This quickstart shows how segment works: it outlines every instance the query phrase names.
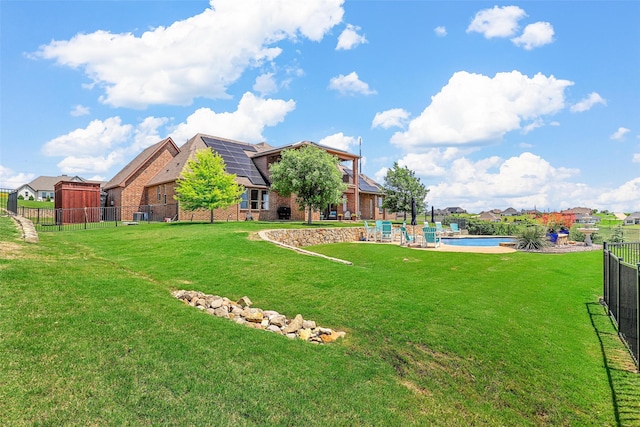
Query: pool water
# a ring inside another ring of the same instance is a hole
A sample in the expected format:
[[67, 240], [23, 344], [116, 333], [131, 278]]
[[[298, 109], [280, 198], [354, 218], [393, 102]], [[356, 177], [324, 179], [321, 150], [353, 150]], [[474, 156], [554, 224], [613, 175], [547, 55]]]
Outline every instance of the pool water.
[[471, 238], [467, 237], [463, 237], [461, 238], [442, 238], [441, 242], [448, 245], [459, 246], [498, 246], [502, 242], [509, 242], [511, 243], [515, 242], [515, 238], [505, 237], [475, 237]]

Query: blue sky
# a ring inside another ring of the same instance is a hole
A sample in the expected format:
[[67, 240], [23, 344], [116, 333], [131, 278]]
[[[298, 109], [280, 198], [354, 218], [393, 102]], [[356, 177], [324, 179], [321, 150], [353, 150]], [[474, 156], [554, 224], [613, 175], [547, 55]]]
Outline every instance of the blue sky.
[[265, 141], [275, 147], [308, 140], [358, 153], [358, 137], [362, 137], [363, 172], [381, 182], [387, 169], [395, 162], [413, 169], [430, 191], [426, 203], [437, 208], [460, 206], [472, 212], [506, 207], [552, 210], [581, 206], [627, 212], [640, 210], [640, 1], [539, 1], [509, 2], [457, 1], [305, 1], [225, 0], [215, 1], [4, 1], [0, 1], [0, 37], [0, 187], [15, 188], [38, 176], [65, 174], [108, 180], [146, 147], [170, 135], [179, 146], [198, 132], [254, 143]]

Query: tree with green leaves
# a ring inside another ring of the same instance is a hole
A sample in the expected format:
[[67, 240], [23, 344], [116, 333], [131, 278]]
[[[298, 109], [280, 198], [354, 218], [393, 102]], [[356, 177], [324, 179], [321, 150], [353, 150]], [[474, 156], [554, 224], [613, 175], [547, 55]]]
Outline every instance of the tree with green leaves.
[[177, 183], [175, 199], [181, 204], [182, 208], [188, 211], [194, 211], [198, 209], [209, 209], [211, 213], [210, 221], [213, 222], [214, 218], [213, 211], [217, 208], [224, 208], [235, 204], [239, 202], [242, 194], [245, 190], [243, 186], [236, 183], [236, 175], [227, 173], [225, 169], [225, 163], [221, 156], [210, 149], [197, 150], [193, 158], [189, 159]]
[[330, 204], [339, 203], [347, 186], [342, 180], [342, 174], [338, 168], [339, 159], [323, 150], [312, 145], [306, 145], [298, 149], [289, 149], [282, 151], [282, 156], [280, 161], [270, 166], [272, 184], [271, 189], [286, 197], [295, 194], [297, 202], [301, 210], [308, 207], [308, 224], [312, 224], [312, 211], [322, 209]]
[[384, 196], [383, 207], [392, 212], [404, 212], [406, 222], [406, 213], [412, 211], [412, 198], [416, 203], [417, 211], [418, 215], [426, 210], [426, 197], [429, 190], [425, 187], [415, 175], [414, 171], [410, 170], [407, 166], [400, 167], [396, 161], [392, 168], [388, 169], [385, 177], [383, 186], [384, 190]]

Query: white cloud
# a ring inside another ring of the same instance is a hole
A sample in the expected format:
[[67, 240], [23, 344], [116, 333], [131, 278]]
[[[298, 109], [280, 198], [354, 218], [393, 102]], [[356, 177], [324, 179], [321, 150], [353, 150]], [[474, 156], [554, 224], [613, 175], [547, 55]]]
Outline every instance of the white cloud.
[[344, 95], [354, 95], [358, 94], [369, 95], [375, 94], [378, 92], [369, 88], [368, 84], [360, 80], [358, 75], [356, 72], [352, 72], [346, 76], [341, 74], [337, 77], [331, 78], [329, 88], [337, 91]]
[[619, 127], [616, 132], [613, 133], [610, 137], [610, 139], [615, 140], [623, 140], [625, 135], [629, 132], [630, 132], [630, 129], [623, 127]]
[[11, 189], [17, 189], [21, 186], [30, 182], [37, 177], [32, 173], [17, 173], [11, 169], [0, 165], [0, 188]]
[[97, 153], [104, 153], [113, 147], [128, 139], [132, 133], [133, 127], [127, 124], [123, 125], [120, 118], [116, 116], [107, 119], [103, 121], [97, 119], [90, 122], [86, 128], [82, 129], [77, 129], [67, 134], [55, 138], [45, 143], [42, 149], [43, 154], [50, 156], [69, 156], [94, 155]]
[[168, 123], [168, 119], [163, 117], [159, 118], [150, 116], [144, 119], [141, 123], [137, 125], [134, 132], [133, 143], [128, 149], [128, 152], [137, 153], [154, 144], [163, 139], [157, 130]]
[[547, 22], [535, 22], [537, 23], [530, 24], [526, 26], [523, 32], [520, 36], [510, 39], [517, 46], [521, 46], [526, 50], [530, 50], [553, 42], [554, 30], [552, 25]]
[[439, 26], [434, 29], [435, 34], [439, 37], [443, 37], [447, 35], [447, 32], [445, 27], [443, 26]]
[[373, 178], [377, 183], [382, 184], [384, 183], [384, 178], [386, 177], [387, 171], [390, 169], [386, 167], [384, 167], [380, 169], [375, 173]]
[[341, 132], [326, 137], [321, 139], [317, 144], [323, 145], [345, 151], [349, 151], [351, 147], [357, 146], [358, 142], [356, 137], [346, 136]]
[[68, 40], [57, 40], [43, 46], [32, 56], [56, 61], [59, 65], [81, 69], [99, 87], [104, 88], [105, 94], [99, 98], [103, 103], [117, 107], [143, 108], [150, 104], [190, 105], [196, 97], [225, 98], [227, 88], [237, 80], [246, 69], [259, 66], [278, 57], [282, 50], [277, 44], [285, 39], [295, 41], [303, 37], [318, 42], [332, 28], [341, 22], [344, 12], [342, 5], [344, 0], [312, 0], [301, 2], [294, 0], [265, 1], [261, 0], [210, 0], [210, 8], [195, 16], [147, 31], [138, 37], [131, 33], [114, 34], [104, 31], [76, 35]]
[[410, 115], [410, 113], [403, 109], [400, 108], [396, 108], [376, 113], [376, 114], [372, 122], [372, 128], [382, 127], [384, 129], [388, 129], [392, 127], [397, 127], [404, 128], [405, 125]]
[[527, 134], [534, 130], [535, 129], [544, 126], [544, 121], [540, 118], [536, 118], [536, 119], [522, 128], [522, 132], [523, 134]]
[[440, 151], [437, 149], [431, 149], [427, 153], [415, 154], [410, 153], [406, 155], [398, 161], [399, 166], [403, 167], [406, 166], [420, 176], [425, 177], [436, 177], [445, 175], [446, 170], [442, 165], [442, 157]]
[[530, 78], [517, 71], [506, 73], [498, 73], [492, 78], [487, 76], [460, 71], [454, 74], [440, 92], [431, 98], [431, 104], [425, 108], [421, 115], [410, 122], [408, 130], [403, 132], [396, 132], [391, 139], [392, 144], [405, 147], [444, 145], [450, 144], [459, 145], [498, 140], [506, 133], [521, 128], [521, 121], [528, 120], [534, 122], [542, 116], [556, 113], [565, 107], [564, 90], [574, 82], [557, 79], [553, 76], [548, 77], [540, 73]]
[[83, 156], [79, 157], [75, 156], [69, 156], [65, 158], [57, 164], [58, 168], [65, 174], [99, 173], [107, 172], [113, 166], [120, 164], [124, 161], [122, 151], [118, 150], [119, 151], [114, 151], [105, 156]]
[[348, 24], [345, 30], [339, 35], [337, 45], [335, 49], [338, 50], [349, 50], [354, 48], [363, 43], [367, 43], [365, 36], [357, 33], [362, 29], [360, 27]]
[[266, 99], [257, 97], [248, 91], [238, 103], [237, 111], [231, 112], [222, 112], [218, 113], [208, 108], [200, 108], [188, 117], [186, 121], [176, 126], [170, 135], [179, 146], [197, 133], [210, 134], [227, 138], [256, 143], [264, 140], [262, 133], [265, 127], [274, 126], [283, 121], [286, 115], [295, 109], [295, 104], [293, 100], [286, 101], [278, 99]]
[[77, 117], [90, 114], [90, 108], [85, 106], [80, 105], [76, 105], [71, 112], [71, 116]]
[[635, 163], [640, 163], [640, 153], [634, 153], [633, 155], [632, 162]]
[[597, 201], [602, 208], [614, 211], [626, 212], [635, 211], [640, 211], [640, 198], [638, 198], [638, 194], [640, 194], [640, 176], [624, 183], [620, 187], [601, 193], [597, 200]]
[[567, 179], [578, 174], [578, 170], [552, 166], [549, 162], [530, 152], [524, 152], [518, 156], [505, 159], [494, 156], [473, 162], [465, 157], [454, 159], [448, 166], [448, 171], [437, 185], [429, 185], [429, 203], [437, 207], [444, 207], [452, 205], [459, 205], [473, 212], [496, 208], [504, 208], [511, 206], [517, 209], [526, 208], [555, 206], [562, 207], [567, 203], [577, 202], [589, 194], [584, 185], [569, 183]]
[[501, 7], [495, 6], [491, 9], [485, 9], [478, 12], [467, 29], [466, 32], [477, 32], [483, 34], [486, 39], [496, 37], [510, 37], [514, 35], [519, 28], [518, 21], [527, 15], [525, 11], [516, 6], [509, 6]]
[[586, 111], [590, 109], [597, 104], [601, 104], [606, 106], [606, 102], [597, 92], [592, 92], [585, 98], [570, 107], [570, 112], [581, 112]]
[[274, 78], [274, 73], [266, 73], [257, 77], [255, 82], [253, 86], [253, 90], [260, 93], [263, 96], [272, 93], [276, 92], [277, 88], [276, 82]]

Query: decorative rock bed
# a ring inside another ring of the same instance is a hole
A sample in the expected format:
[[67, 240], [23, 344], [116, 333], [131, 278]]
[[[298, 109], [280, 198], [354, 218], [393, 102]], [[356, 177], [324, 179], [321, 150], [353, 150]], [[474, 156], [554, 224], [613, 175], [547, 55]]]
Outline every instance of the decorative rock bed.
[[249, 327], [268, 331], [283, 335], [291, 339], [301, 339], [316, 344], [329, 343], [345, 336], [345, 332], [330, 329], [317, 326], [315, 321], [304, 319], [299, 313], [292, 320], [275, 311], [251, 307], [252, 303], [246, 295], [235, 303], [227, 298], [196, 291], [179, 290], [172, 292], [173, 296], [187, 304], [215, 316], [229, 319], [239, 324], [243, 324]]

